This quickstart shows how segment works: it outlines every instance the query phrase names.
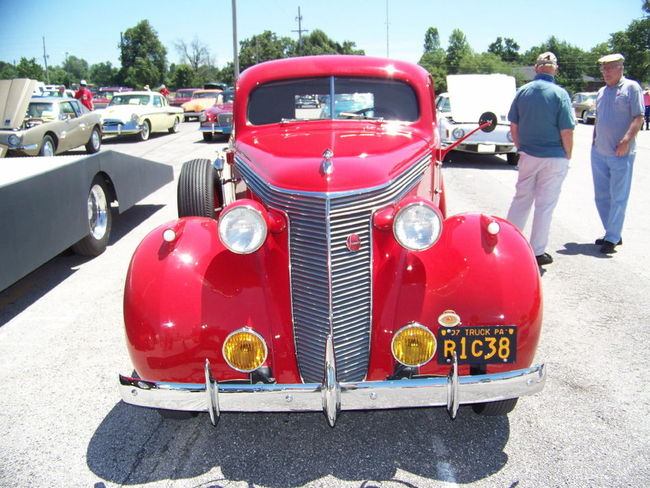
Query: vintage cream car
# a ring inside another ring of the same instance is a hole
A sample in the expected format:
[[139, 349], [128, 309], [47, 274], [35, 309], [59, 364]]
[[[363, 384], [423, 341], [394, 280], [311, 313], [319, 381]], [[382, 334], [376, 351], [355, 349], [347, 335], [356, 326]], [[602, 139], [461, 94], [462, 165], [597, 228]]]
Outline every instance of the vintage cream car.
[[218, 89], [206, 89], [202, 90], [196, 90], [193, 94], [191, 100], [182, 104], [181, 106], [184, 112], [184, 120], [187, 121], [193, 118], [198, 120], [202, 111], [208, 108], [217, 102], [218, 95], [222, 93], [222, 90]]
[[52, 156], [85, 145], [87, 153], [96, 153], [101, 147], [101, 130], [100, 115], [89, 111], [75, 99], [56, 97], [32, 97], [33, 87], [36, 82], [28, 79], [16, 79], [12, 80], [0, 80], [0, 111], [3, 115], [0, 128], [0, 157], [10, 154], [34, 156]]
[[152, 132], [165, 132], [174, 133], [178, 131], [178, 126], [181, 121], [183, 110], [178, 107], [170, 106], [166, 98], [159, 93], [148, 91], [132, 91], [115, 94], [106, 109], [101, 112], [102, 126], [105, 135], [137, 135], [139, 139], [143, 141], [147, 140]]

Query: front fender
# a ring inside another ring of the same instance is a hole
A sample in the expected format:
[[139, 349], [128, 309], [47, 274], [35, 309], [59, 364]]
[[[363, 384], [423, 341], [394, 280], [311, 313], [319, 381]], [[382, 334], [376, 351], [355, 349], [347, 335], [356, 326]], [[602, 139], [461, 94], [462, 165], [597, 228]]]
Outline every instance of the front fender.
[[[248, 377], [227, 367], [220, 349], [228, 334], [242, 327], [251, 327], [266, 339], [269, 352], [268, 365], [281, 363], [287, 382], [295, 382], [298, 377], [293, 353], [289, 349], [293, 343], [290, 314], [288, 264], [284, 234], [270, 234], [264, 246], [254, 254], [240, 255], [228, 251], [219, 240], [216, 221], [208, 218], [190, 217], [166, 224], [152, 231], [137, 248], [129, 266], [124, 297], [124, 316], [128, 349], [136, 371], [141, 377], [154, 380], [204, 382], [204, 362], [207, 357], [214, 373], [221, 381]], [[166, 242], [162, 236], [165, 229], [174, 229], [177, 237], [173, 242]]]
[[[529, 244], [516, 227], [505, 220], [478, 214], [460, 214], [445, 220], [441, 237], [433, 247], [423, 252], [409, 252], [398, 246], [390, 231], [376, 231], [374, 253], [374, 317], [372, 342], [374, 350], [369, 369], [377, 379], [393, 373], [394, 361], [390, 354], [390, 342], [395, 331], [414, 320], [426, 326], [436, 333], [441, 326], [438, 321], [443, 312], [452, 311], [460, 317], [460, 326], [480, 326], [513, 325], [517, 327], [518, 342], [516, 363], [488, 365], [489, 373], [529, 367], [532, 362], [541, 331], [542, 313], [542, 293], [539, 270]], [[449, 366], [437, 364], [437, 356], [426, 365], [419, 368], [421, 374], [448, 374]], [[487, 224], [492, 221], [498, 222], [500, 230], [496, 237], [487, 233]], [[461, 374], [468, 374], [469, 366], [461, 366]]]

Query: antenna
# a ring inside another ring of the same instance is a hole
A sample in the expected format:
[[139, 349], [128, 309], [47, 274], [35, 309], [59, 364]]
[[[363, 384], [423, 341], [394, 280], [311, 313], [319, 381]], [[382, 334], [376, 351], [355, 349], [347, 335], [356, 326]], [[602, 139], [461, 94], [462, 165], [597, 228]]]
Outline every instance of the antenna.
[[298, 49], [299, 53], [300, 53], [302, 46], [302, 33], [304, 32], [308, 32], [308, 30], [304, 29], [302, 29], [301, 24], [302, 19], [303, 17], [301, 16], [300, 5], [298, 8], [298, 16], [294, 19], [299, 22], [298, 23], [298, 30], [292, 30], [292, 32], [298, 32], [299, 38], [298, 45]]
[[389, 57], [389, 15], [388, 4], [388, 0], [386, 0], [386, 57]]

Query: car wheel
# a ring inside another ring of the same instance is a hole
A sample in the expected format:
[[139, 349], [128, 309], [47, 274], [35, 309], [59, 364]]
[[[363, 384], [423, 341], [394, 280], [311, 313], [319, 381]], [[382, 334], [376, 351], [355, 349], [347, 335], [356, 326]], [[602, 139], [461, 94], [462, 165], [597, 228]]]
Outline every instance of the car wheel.
[[221, 184], [218, 180], [218, 175], [209, 159], [194, 159], [183, 164], [179, 178], [177, 192], [177, 199], [178, 213], [179, 217], [198, 216], [202, 217], [215, 218], [215, 204], [221, 207], [223, 200], [221, 188]]
[[168, 129], [169, 133], [177, 133], [180, 122], [179, 118], [177, 117], [175, 117], [173, 125]]
[[145, 120], [142, 126], [142, 128], [139, 134], [139, 138], [141, 141], [145, 141], [149, 139], [150, 135], [151, 128], [150, 124], [148, 120]]
[[46, 135], [43, 139], [39, 153], [39, 156], [54, 156], [56, 147], [53, 139], [50, 135]]
[[203, 136], [204, 141], [209, 142], [213, 140], [213, 135], [210, 133], [205, 132], [204, 131]]
[[96, 153], [100, 150], [101, 146], [101, 134], [98, 128], [94, 127], [91, 133], [91, 135], [85, 147], [88, 154], [92, 154]]
[[518, 164], [519, 158], [519, 154], [517, 153], [506, 153], [507, 163], [510, 165], [515, 166]]
[[476, 414], [484, 416], [501, 416], [510, 413], [516, 406], [518, 398], [511, 399], [484, 403], [472, 404], [472, 409]]
[[74, 252], [81, 255], [90, 256], [96, 256], [104, 252], [107, 246], [112, 225], [112, 215], [110, 205], [110, 199], [107, 184], [103, 177], [96, 175], [91, 184], [87, 200], [87, 216], [88, 220], [89, 234], [72, 246]]

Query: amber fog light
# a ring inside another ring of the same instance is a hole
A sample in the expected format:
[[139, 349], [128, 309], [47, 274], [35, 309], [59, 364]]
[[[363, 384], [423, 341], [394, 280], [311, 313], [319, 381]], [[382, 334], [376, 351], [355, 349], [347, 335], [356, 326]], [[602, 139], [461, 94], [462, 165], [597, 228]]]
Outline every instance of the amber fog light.
[[402, 328], [394, 335], [391, 346], [393, 357], [400, 363], [404, 365], [414, 367], [423, 365], [430, 361], [436, 352], [437, 344], [435, 337], [429, 329], [420, 324], [412, 323]]
[[238, 371], [245, 372], [251, 372], [263, 365], [267, 357], [267, 347], [262, 337], [252, 330], [248, 328], [244, 328], [230, 334], [226, 339], [223, 345], [223, 355], [229, 366]]

